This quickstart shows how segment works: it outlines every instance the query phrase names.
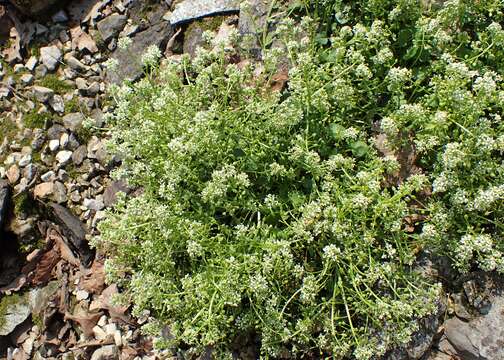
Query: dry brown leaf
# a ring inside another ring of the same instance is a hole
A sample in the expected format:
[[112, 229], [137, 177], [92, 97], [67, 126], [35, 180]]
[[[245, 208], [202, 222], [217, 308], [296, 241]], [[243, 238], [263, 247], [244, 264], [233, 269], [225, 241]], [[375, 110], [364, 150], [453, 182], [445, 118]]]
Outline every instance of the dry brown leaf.
[[138, 355], [138, 351], [132, 347], [128, 346], [124, 346], [121, 353], [121, 359], [128, 360], [133, 360]]
[[65, 241], [64, 241], [62, 236], [54, 229], [50, 228], [47, 232], [47, 236], [50, 241], [54, 241], [60, 252], [61, 258], [65, 260], [72, 265], [79, 267], [81, 262], [76, 258], [71, 250]]
[[61, 259], [60, 253], [56, 247], [53, 247], [42, 255], [35, 268], [32, 280], [32, 284], [37, 285], [41, 285], [47, 283], [51, 277], [52, 271], [55, 266]]
[[129, 317], [126, 313], [129, 307], [128, 305], [122, 306], [117, 306], [112, 304], [112, 299], [115, 295], [119, 293], [118, 290], [117, 285], [113, 284], [105, 289], [100, 296], [98, 300], [100, 308], [109, 311], [111, 317], [115, 320], [120, 320], [127, 323], [131, 322]]
[[95, 326], [102, 315], [99, 311], [98, 313], [94, 313], [82, 315], [74, 315], [67, 313], [65, 314], [64, 319], [65, 321], [70, 320], [74, 321], [79, 325], [83, 332], [85, 336], [89, 338], [93, 337], [93, 327]]
[[287, 70], [281, 70], [272, 76], [271, 81], [271, 90], [276, 91], [282, 91], [285, 87], [287, 83], [289, 78]]
[[95, 259], [90, 269], [87, 269], [85, 275], [81, 279], [79, 283], [79, 288], [85, 290], [89, 293], [94, 294], [100, 294], [103, 290], [105, 286], [105, 275], [104, 266], [103, 262]]

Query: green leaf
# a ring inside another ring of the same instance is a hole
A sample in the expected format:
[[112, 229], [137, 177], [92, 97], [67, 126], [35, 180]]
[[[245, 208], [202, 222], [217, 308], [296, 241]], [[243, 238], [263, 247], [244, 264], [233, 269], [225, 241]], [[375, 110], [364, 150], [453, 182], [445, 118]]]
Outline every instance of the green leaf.
[[345, 129], [342, 125], [334, 123], [329, 126], [330, 133], [333, 139], [337, 141], [342, 140]]
[[368, 153], [369, 149], [369, 147], [365, 142], [361, 141], [354, 141], [350, 146], [351, 149], [354, 156], [359, 157], [363, 157]]

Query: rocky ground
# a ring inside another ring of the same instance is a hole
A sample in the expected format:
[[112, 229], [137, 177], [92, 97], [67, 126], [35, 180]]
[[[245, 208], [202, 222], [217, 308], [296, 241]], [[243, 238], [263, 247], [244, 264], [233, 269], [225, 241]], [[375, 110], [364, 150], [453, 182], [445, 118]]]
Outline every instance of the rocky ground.
[[[107, 153], [104, 143], [108, 136], [106, 116], [113, 106], [106, 92], [108, 86], [128, 78], [135, 80], [141, 77], [140, 55], [151, 44], [159, 46], [167, 58], [174, 60], [183, 52], [194, 55], [204, 30], [211, 29], [225, 35], [227, 28], [236, 27], [242, 34], [254, 32], [267, 13], [267, 2], [255, 1], [250, 13], [239, 13], [238, 0], [179, 0], [176, 6], [169, 1], [115, 0], [75, 0], [48, 13], [34, 6], [26, 8], [22, 1], [14, 1], [18, 8], [0, 1], [0, 40], [3, 44], [0, 69], [0, 249], [0, 357], [11, 359], [135, 359], [178, 358], [173, 354], [154, 354], [151, 339], [143, 336], [139, 328], [148, 320], [149, 313], [137, 319], [131, 316], [127, 305], [117, 305], [112, 301], [119, 288], [105, 283], [104, 262], [88, 245], [88, 240], [97, 233], [96, 226], [104, 216], [104, 210], [114, 204], [118, 191], [135, 194], [124, 182], [110, 180], [109, 172], [121, 163], [119, 158]], [[443, 265], [428, 264], [427, 269], [450, 285], [438, 318], [423, 319], [420, 331], [407, 348], [391, 352], [388, 359], [504, 359], [504, 299], [501, 295], [502, 283], [491, 275], [477, 273], [463, 279], [451, 277], [442, 271]], [[117, 59], [121, 65], [116, 73], [107, 73], [103, 62], [111, 58]], [[128, 53], [117, 49], [117, 40], [128, 36], [132, 41]], [[35, 15], [28, 19], [23, 12]]]

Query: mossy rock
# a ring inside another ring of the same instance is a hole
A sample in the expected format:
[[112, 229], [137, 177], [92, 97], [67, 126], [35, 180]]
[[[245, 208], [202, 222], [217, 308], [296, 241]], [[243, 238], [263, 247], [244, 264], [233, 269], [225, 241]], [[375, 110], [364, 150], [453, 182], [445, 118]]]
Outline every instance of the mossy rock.
[[4, 336], [10, 334], [16, 327], [27, 319], [31, 313], [31, 308], [29, 298], [29, 294], [22, 295], [14, 294], [9, 296], [4, 297], [0, 302], [0, 336]]

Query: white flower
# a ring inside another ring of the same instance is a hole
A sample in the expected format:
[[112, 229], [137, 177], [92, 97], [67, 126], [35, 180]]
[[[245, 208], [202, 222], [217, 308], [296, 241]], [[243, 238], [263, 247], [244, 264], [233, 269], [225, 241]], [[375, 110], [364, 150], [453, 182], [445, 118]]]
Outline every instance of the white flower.
[[332, 244], [325, 246], [323, 249], [323, 257], [327, 260], [334, 262], [336, 262], [341, 254], [341, 252], [340, 248], [333, 244]]
[[122, 37], [118, 39], [118, 41], [117, 45], [120, 50], [127, 50], [132, 43], [132, 39], [128, 37]]
[[442, 156], [442, 160], [446, 168], [451, 169], [456, 167], [463, 162], [465, 158], [465, 154], [460, 143], [448, 143], [445, 148], [445, 150]]
[[146, 50], [144, 54], [142, 55], [141, 60], [142, 64], [145, 66], [151, 67], [156, 65], [161, 57], [161, 52], [158, 46], [156, 45], [150, 45]]
[[113, 58], [110, 58], [103, 63], [103, 64], [107, 70], [112, 71], [116, 71], [118, 67], [119, 63], [117, 59]]

